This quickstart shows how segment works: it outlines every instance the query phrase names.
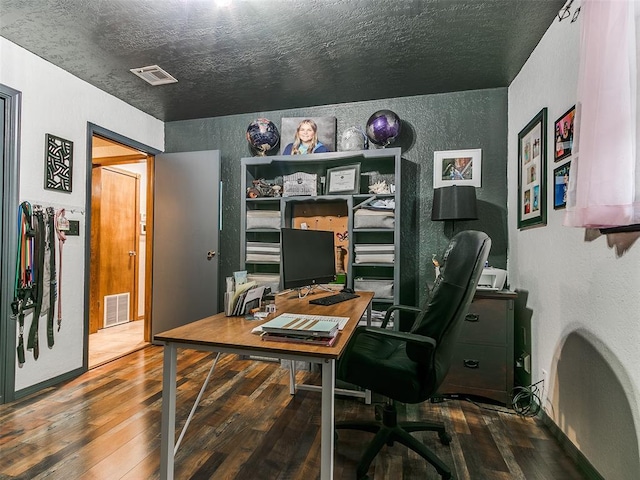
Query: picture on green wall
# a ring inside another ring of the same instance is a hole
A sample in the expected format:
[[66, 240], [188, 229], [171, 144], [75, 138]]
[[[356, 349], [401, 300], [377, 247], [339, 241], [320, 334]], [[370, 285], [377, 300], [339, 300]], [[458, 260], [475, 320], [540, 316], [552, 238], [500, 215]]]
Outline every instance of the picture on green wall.
[[522, 229], [540, 225], [546, 225], [546, 174], [547, 170], [546, 161], [547, 150], [546, 143], [547, 108], [543, 108], [518, 134], [518, 228]]
[[318, 153], [331, 152], [336, 151], [336, 117], [291, 117], [289, 118], [282, 118], [281, 133], [281, 140], [280, 142], [282, 155], [294, 155]]
[[455, 185], [468, 185], [476, 187], [481, 187], [481, 169], [482, 153], [481, 149], [466, 149], [468, 150], [434, 151], [434, 167], [433, 188], [438, 188]]

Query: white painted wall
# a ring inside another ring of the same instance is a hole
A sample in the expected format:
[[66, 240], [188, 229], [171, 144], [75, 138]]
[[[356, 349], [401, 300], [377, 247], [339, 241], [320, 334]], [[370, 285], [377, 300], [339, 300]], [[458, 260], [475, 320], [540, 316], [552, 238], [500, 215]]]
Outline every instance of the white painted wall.
[[519, 231], [517, 227], [517, 190], [518, 132], [544, 107], [548, 107], [547, 140], [552, 142], [554, 122], [576, 102], [580, 24], [555, 20], [509, 89], [508, 171], [509, 277], [512, 287], [528, 292], [527, 308], [532, 311], [532, 374], [534, 382], [542, 378], [541, 369], [550, 372], [542, 401], [546, 412], [602, 476], [608, 479], [637, 479], [640, 471], [638, 438], [640, 434], [640, 369], [637, 364], [640, 354], [640, 242], [636, 242], [625, 254], [618, 256], [603, 235], [588, 241], [585, 229], [562, 227], [564, 210], [553, 210], [553, 169], [563, 162], [554, 165], [552, 143], [547, 144], [547, 188], [548, 226]]
[[[69, 237], [64, 246], [62, 296], [63, 315], [62, 330], [55, 335], [55, 344], [52, 349], [47, 348], [45, 318], [41, 317], [40, 336], [40, 358], [35, 361], [31, 352], [27, 352], [25, 365], [16, 368], [15, 387], [18, 391], [81, 367], [83, 358], [84, 320], [84, 241], [85, 215], [87, 151], [87, 121], [159, 150], [164, 149], [164, 123], [75, 77], [7, 40], [0, 37], [0, 83], [22, 92], [22, 111], [20, 139], [20, 175], [19, 200], [75, 209], [77, 213], [68, 213], [66, 218], [79, 220], [81, 236]], [[43, 190], [45, 138], [48, 133], [73, 141], [74, 155], [72, 193]], [[30, 316], [25, 323], [25, 337], [31, 321]]]

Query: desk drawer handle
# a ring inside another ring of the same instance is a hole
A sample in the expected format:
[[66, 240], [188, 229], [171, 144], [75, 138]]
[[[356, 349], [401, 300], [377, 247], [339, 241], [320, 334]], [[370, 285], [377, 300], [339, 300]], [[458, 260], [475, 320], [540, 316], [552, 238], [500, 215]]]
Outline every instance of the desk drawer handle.
[[472, 322], [478, 322], [479, 320], [479, 315], [477, 314], [470, 313], [465, 316], [465, 321]]
[[479, 361], [477, 360], [469, 359], [465, 359], [464, 358], [463, 363], [466, 368], [475, 369], [479, 368]]

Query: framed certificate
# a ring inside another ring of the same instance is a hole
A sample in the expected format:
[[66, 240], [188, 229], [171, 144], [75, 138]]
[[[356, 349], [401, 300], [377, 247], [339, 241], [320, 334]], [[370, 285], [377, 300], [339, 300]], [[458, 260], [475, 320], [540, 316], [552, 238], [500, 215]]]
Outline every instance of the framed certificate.
[[354, 164], [327, 169], [326, 180], [326, 194], [355, 194], [359, 193], [360, 181], [360, 169], [361, 165], [359, 164]]

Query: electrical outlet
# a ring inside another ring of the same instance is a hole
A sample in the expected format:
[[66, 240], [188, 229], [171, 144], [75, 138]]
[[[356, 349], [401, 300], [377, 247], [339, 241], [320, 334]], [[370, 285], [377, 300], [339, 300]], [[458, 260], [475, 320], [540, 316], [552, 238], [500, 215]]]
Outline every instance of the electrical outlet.
[[526, 373], [530, 374], [531, 372], [531, 357], [529, 354], [525, 354], [523, 357], [523, 367]]
[[547, 378], [548, 376], [547, 372], [544, 368], [540, 370], [541, 374], [541, 379], [542, 383], [541, 384], [541, 388], [540, 388], [542, 392], [541, 398], [544, 399], [548, 390]]
[[66, 232], [66, 235], [71, 236], [79, 236], [80, 234], [80, 230], [79, 232], [80, 227], [79, 222], [78, 220], [69, 220], [69, 228]]

